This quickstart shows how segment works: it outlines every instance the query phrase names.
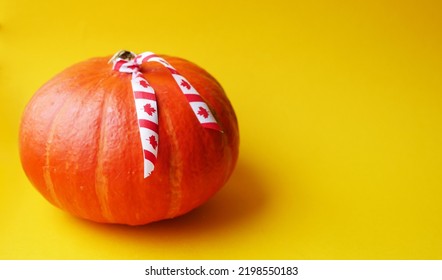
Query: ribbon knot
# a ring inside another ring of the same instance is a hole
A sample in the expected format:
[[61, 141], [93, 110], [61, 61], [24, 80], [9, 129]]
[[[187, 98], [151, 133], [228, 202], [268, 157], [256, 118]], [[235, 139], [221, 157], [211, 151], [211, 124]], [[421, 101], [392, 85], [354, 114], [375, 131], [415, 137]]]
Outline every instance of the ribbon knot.
[[171, 74], [179, 88], [186, 98], [191, 108], [202, 127], [222, 131], [208, 106], [200, 95], [187, 79], [180, 74], [177, 70], [164, 59], [151, 52], [145, 52], [138, 55], [128, 51], [119, 51], [111, 60], [113, 63], [113, 70], [125, 73], [131, 73], [132, 77], [131, 82], [135, 103], [139, 129], [144, 157], [144, 178], [148, 177], [152, 173], [157, 158], [159, 141], [158, 107], [154, 88], [149, 83], [144, 77], [140, 71], [141, 64], [147, 62], [157, 62], [167, 68]]

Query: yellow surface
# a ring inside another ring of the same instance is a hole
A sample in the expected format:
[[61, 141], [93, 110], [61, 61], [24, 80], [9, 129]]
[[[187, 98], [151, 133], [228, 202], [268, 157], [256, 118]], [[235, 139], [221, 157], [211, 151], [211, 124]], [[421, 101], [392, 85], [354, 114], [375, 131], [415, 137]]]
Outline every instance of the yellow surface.
[[[440, 1], [237, 1], [98, 1], [56, 1], [0, 0], [0, 258], [9, 259], [442, 259], [442, 22]], [[17, 148], [18, 123], [25, 104], [37, 89], [56, 73], [74, 63], [91, 57], [111, 54], [123, 48], [136, 52], [151, 51], [184, 57], [207, 69], [223, 84], [237, 112], [241, 133], [241, 153], [236, 171], [224, 189], [202, 207], [181, 218], [140, 227], [99, 225], [74, 218], [50, 205], [33, 189], [21, 169]]]

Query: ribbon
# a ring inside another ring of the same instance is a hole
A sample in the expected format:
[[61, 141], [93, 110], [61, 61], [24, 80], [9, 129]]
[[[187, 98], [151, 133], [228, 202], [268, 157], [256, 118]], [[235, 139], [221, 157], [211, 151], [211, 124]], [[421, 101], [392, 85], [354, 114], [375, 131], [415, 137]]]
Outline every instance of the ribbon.
[[138, 124], [144, 156], [144, 179], [151, 175], [157, 158], [159, 141], [158, 122], [158, 107], [154, 90], [147, 80], [145, 79], [140, 71], [140, 67], [142, 63], [153, 62], [159, 63], [169, 70], [179, 88], [186, 98], [190, 106], [202, 127], [221, 131], [221, 129], [209, 108], [195, 88], [191, 85], [189, 81], [184, 77], [171, 65], [164, 59], [151, 52], [144, 52], [138, 55], [128, 51], [119, 51], [111, 60], [113, 63], [113, 70], [125, 73], [131, 73], [132, 77], [131, 81], [137, 114]]

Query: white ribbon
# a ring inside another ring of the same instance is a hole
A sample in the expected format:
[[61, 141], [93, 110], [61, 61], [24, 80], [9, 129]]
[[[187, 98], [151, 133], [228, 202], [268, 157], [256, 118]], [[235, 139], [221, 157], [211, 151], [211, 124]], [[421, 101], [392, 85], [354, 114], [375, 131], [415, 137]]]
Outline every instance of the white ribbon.
[[221, 129], [209, 108], [195, 88], [191, 85], [189, 81], [185, 78], [171, 65], [164, 59], [151, 52], [145, 52], [138, 55], [127, 51], [119, 51], [111, 60], [113, 63], [113, 70], [132, 74], [132, 78], [131, 82], [135, 101], [139, 129], [144, 156], [144, 178], [148, 177], [153, 171], [158, 152], [159, 136], [158, 127], [158, 108], [154, 89], [143, 76], [140, 70], [141, 63], [154, 62], [158, 62], [168, 69], [180, 89], [188, 101], [195, 115], [203, 127], [220, 131]]

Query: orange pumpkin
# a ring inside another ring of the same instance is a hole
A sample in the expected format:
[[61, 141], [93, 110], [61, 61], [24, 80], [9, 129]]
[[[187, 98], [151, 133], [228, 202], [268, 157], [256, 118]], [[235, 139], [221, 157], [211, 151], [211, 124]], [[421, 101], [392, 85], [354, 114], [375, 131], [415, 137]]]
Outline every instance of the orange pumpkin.
[[97, 222], [139, 225], [165, 219], [173, 218], [186, 213], [204, 203], [224, 185], [233, 171], [238, 157], [239, 137], [237, 120], [233, 109], [220, 84], [206, 71], [190, 62], [176, 57], [162, 56], [195, 87], [210, 108], [223, 132], [202, 127], [169, 71], [157, 62], [143, 63], [139, 69], [155, 90], [158, 105], [159, 139], [158, 155], [153, 173], [147, 178], [142, 177], [144, 161], [136, 114], [130, 74], [114, 71], [108, 62], [110, 57], [94, 58], [74, 65], [58, 74], [39, 89], [28, 103], [23, 114], [20, 128], [19, 143], [22, 166], [31, 183], [50, 203], [79, 217]]

